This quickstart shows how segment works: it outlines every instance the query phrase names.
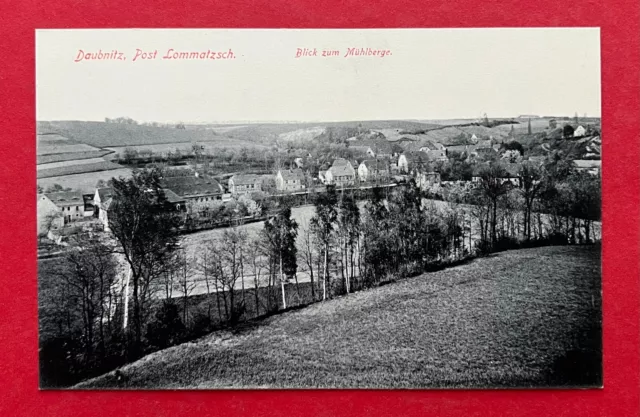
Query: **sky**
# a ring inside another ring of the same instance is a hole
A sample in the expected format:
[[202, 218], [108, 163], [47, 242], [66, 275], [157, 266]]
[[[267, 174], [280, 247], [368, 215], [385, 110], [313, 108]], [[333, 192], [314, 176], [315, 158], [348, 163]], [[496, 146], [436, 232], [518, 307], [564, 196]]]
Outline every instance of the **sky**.
[[[485, 113], [490, 117], [515, 117], [522, 114], [563, 116], [584, 115], [599, 117], [601, 112], [600, 79], [600, 32], [598, 28], [545, 28], [541, 29], [380, 29], [370, 30], [200, 29], [37, 30], [36, 35], [36, 120], [101, 120], [124, 116], [140, 121], [200, 123], [263, 121], [319, 121], [480, 118]], [[179, 52], [233, 52], [233, 58], [210, 60], [162, 59], [170, 49]], [[77, 60], [80, 53], [118, 52], [125, 60]], [[349, 48], [391, 51], [384, 56], [345, 56]], [[298, 48], [316, 49], [318, 56], [296, 57]], [[138, 49], [156, 58], [134, 60]], [[321, 57], [323, 50], [340, 51], [338, 56]]]

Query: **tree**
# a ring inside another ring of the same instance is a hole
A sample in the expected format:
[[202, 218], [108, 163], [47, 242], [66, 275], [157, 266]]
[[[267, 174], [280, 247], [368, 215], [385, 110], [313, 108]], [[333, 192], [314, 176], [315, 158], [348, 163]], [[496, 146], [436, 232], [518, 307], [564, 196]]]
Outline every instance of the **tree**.
[[498, 201], [500, 197], [507, 193], [510, 187], [509, 183], [504, 181], [503, 179], [506, 175], [504, 168], [500, 165], [496, 163], [491, 163], [490, 165], [482, 170], [480, 174], [480, 189], [490, 202], [492, 209], [491, 232], [491, 242], [492, 246], [495, 246], [497, 239], [496, 229], [497, 217], [497, 211]]
[[528, 119], [527, 134], [530, 135], [532, 134], [531, 121], [531, 119]]
[[318, 242], [321, 246], [321, 250], [324, 259], [323, 264], [323, 302], [327, 297], [328, 272], [329, 252], [329, 246], [334, 234], [334, 226], [337, 220], [337, 195], [335, 186], [328, 184], [326, 193], [320, 193], [316, 196], [315, 205], [316, 215], [310, 220], [311, 228]]
[[264, 225], [263, 235], [268, 246], [270, 255], [273, 259], [277, 259], [279, 265], [280, 279], [282, 294], [283, 308], [287, 309], [285, 290], [285, 279], [289, 279], [295, 275], [297, 271], [297, 249], [295, 243], [297, 235], [298, 224], [295, 220], [291, 218], [291, 208], [287, 206], [277, 215], [273, 218], [266, 221]]
[[138, 152], [134, 149], [128, 147], [124, 149], [123, 156], [123, 162], [126, 164], [131, 164], [138, 156]]
[[76, 247], [65, 254], [55, 270], [55, 274], [63, 280], [66, 291], [61, 294], [65, 297], [64, 304], [72, 310], [71, 314], [80, 316], [82, 325], [82, 344], [85, 349], [85, 355], [88, 360], [92, 359], [95, 346], [99, 346], [101, 353], [104, 354], [106, 340], [111, 331], [109, 311], [113, 302], [111, 288], [116, 279], [116, 264], [111, 247], [96, 237], [86, 236], [81, 236]]
[[525, 236], [528, 241], [531, 239], [531, 216], [533, 209], [534, 202], [538, 197], [544, 185], [543, 181], [543, 174], [540, 168], [530, 163], [525, 163], [520, 167], [519, 174], [522, 186], [520, 190], [522, 196], [524, 200], [524, 232]]
[[152, 294], [154, 281], [163, 274], [170, 258], [177, 245], [178, 237], [179, 216], [167, 201], [160, 185], [160, 172], [156, 169], [148, 170], [134, 171], [131, 178], [112, 179], [113, 201], [110, 208], [109, 223], [110, 233], [118, 244], [118, 252], [122, 254], [130, 269], [130, 281], [133, 288], [133, 355], [139, 354], [142, 346], [142, 331], [145, 318], [146, 304]]
[[54, 211], [56, 212], [51, 212], [45, 215], [40, 224], [43, 231], [41, 234], [41, 238], [47, 236], [53, 227], [58, 223], [59, 219], [63, 217], [62, 213], [58, 211]]
[[346, 293], [350, 293], [351, 281], [354, 276], [354, 261], [355, 249], [360, 233], [360, 216], [359, 209], [352, 193], [342, 194], [338, 206], [338, 217], [337, 221], [341, 244], [341, 256], [343, 267], [342, 269], [345, 282]]
[[[247, 238], [247, 233], [241, 229], [235, 228], [227, 229], [223, 232], [219, 248], [222, 264], [221, 278], [224, 290], [229, 293], [231, 314], [228, 318], [233, 322], [238, 321], [244, 312], [245, 306], [244, 301], [244, 262], [243, 247], [245, 246]], [[235, 288], [238, 281], [241, 279], [243, 302], [238, 308], [235, 301]]]

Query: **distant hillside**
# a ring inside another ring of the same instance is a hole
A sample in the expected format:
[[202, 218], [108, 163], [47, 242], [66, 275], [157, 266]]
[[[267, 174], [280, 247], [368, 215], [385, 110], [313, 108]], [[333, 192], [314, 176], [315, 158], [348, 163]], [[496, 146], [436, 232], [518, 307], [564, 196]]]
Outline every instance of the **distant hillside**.
[[215, 131], [202, 129], [198, 130], [169, 128], [117, 123], [70, 121], [53, 121], [55, 122], [39, 123], [39, 132], [54, 132], [73, 140], [101, 148], [110, 147], [144, 145], [171, 143], [200, 142], [209, 142], [219, 140], [220, 136]]

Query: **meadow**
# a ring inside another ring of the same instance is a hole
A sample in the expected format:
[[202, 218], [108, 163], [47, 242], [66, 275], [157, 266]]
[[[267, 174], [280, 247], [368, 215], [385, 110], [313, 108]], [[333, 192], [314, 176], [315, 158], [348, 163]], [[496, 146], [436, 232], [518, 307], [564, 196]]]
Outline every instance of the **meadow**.
[[40, 178], [37, 179], [37, 184], [45, 189], [54, 184], [58, 184], [66, 188], [67, 187], [86, 193], [94, 194], [96, 187], [96, 183], [101, 180], [107, 181], [113, 177], [123, 177], [127, 178], [131, 176], [132, 169], [126, 168], [120, 168], [106, 171], [97, 171], [78, 174]]
[[503, 252], [441, 271], [429, 273], [250, 322], [232, 331], [217, 331], [198, 340], [153, 353], [120, 369], [121, 379], [117, 381], [113, 372], [80, 384], [76, 388], [172, 389], [177, 388], [365, 388], [546, 387], [601, 386], [601, 279], [599, 246], [557, 246]]
[[73, 161], [68, 161], [64, 163], [54, 163], [57, 164], [64, 164], [64, 165], [48, 168], [41, 167], [37, 171], [37, 175], [38, 179], [43, 178], [68, 176], [71, 175], [91, 173], [101, 171], [119, 170], [123, 168], [122, 166], [105, 160], [100, 160], [87, 163], [80, 161], [77, 162]]

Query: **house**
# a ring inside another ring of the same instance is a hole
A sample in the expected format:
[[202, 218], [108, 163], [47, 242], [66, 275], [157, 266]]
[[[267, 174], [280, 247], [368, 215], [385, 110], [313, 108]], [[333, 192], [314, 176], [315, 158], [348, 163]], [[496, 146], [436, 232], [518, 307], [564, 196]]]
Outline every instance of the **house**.
[[389, 176], [390, 172], [388, 165], [384, 161], [376, 160], [364, 160], [359, 164], [358, 169], [358, 177], [361, 182], [372, 181], [379, 179], [386, 178]]
[[430, 162], [437, 162], [439, 161], [444, 162], [448, 161], [448, 156], [447, 158], [446, 150], [440, 149], [432, 150], [434, 149], [430, 149], [424, 152], [427, 156]]
[[[504, 164], [499, 165], [503, 168], [502, 172], [501, 183], [503, 184], [507, 182], [516, 187], [521, 187], [521, 182], [519, 174], [520, 166], [519, 164], [504, 163]], [[482, 174], [484, 170], [488, 168], [488, 164], [483, 164], [474, 166], [473, 171], [472, 178], [472, 182], [476, 184], [482, 180]]]
[[47, 217], [59, 217], [60, 220], [54, 219], [52, 226], [58, 228], [75, 221], [82, 220], [85, 216], [85, 201], [82, 193], [78, 191], [62, 191], [43, 194], [39, 195], [37, 206], [39, 232], [42, 227], [46, 228], [48, 220]]
[[56, 205], [46, 194], [38, 194], [37, 205], [37, 221], [38, 235], [43, 235], [48, 233], [52, 229], [58, 229], [64, 227], [64, 219], [61, 208]]
[[275, 180], [276, 184], [276, 189], [281, 192], [288, 192], [304, 190], [305, 188], [305, 178], [303, 172], [299, 169], [294, 169], [292, 170], [280, 170], [277, 172]]
[[592, 175], [599, 175], [601, 171], [601, 160], [573, 160], [576, 170], [580, 172], [584, 172], [588, 173]]
[[586, 129], [582, 126], [580, 125], [574, 130], [573, 135], [575, 137], [581, 137], [585, 136], [586, 132]]
[[446, 158], [446, 151], [442, 150], [435, 150], [437, 151], [421, 152], [422, 151], [414, 152], [406, 152], [399, 156], [397, 164], [400, 172], [407, 173], [411, 171], [423, 172], [428, 168], [430, 164], [443, 158]]
[[[356, 173], [352, 165], [348, 160], [341, 158], [337, 158], [333, 163], [333, 164], [324, 174], [324, 184], [334, 184], [341, 187], [347, 185], [353, 185], [355, 182]], [[320, 180], [323, 180], [322, 176]]]
[[[222, 200], [223, 188], [215, 179], [197, 175], [199, 176], [172, 177], [163, 178], [160, 184], [165, 191], [165, 196], [169, 202], [176, 205], [189, 203], [189, 207], [200, 206], [209, 206]], [[183, 210], [185, 207], [179, 207], [178, 210]], [[168, 190], [172, 191], [169, 194]]]
[[114, 193], [112, 188], [106, 187], [104, 188], [97, 188], [93, 198], [94, 204], [94, 216], [98, 218], [103, 225], [105, 231], [109, 231], [109, 225], [108, 214], [113, 198]]
[[396, 143], [392, 143], [391, 146], [392, 157], [397, 157], [404, 152], [404, 151], [403, 147]]
[[235, 175], [230, 178], [228, 183], [229, 187], [229, 190], [232, 195], [237, 195], [250, 194], [254, 192], [262, 192], [262, 179], [259, 175], [251, 174], [242, 174], [240, 175]]

